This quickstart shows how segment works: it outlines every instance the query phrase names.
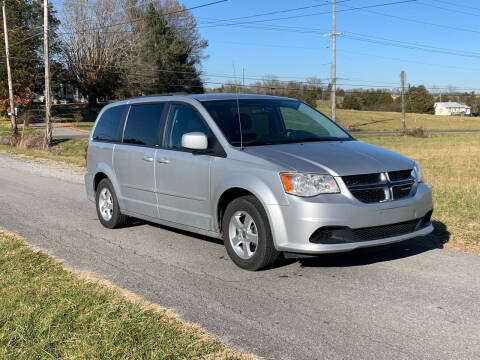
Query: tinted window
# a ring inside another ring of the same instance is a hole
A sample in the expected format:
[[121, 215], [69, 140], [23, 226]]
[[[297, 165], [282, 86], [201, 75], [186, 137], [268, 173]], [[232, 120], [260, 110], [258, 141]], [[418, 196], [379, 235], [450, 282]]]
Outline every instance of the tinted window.
[[112, 141], [120, 141], [124, 123], [123, 120], [125, 112], [128, 107], [125, 105], [120, 106], [116, 106], [108, 109], [103, 113], [96, 126], [93, 136], [93, 140]]
[[149, 146], [154, 146], [159, 145], [159, 132], [161, 128], [161, 118], [164, 105], [162, 102], [157, 104], [152, 104], [132, 105], [130, 110], [125, 128], [123, 142], [125, 143]]
[[348, 134], [324, 115], [312, 108], [296, 100], [258, 99], [240, 99], [237, 104], [237, 100], [225, 100], [203, 101], [203, 106], [207, 109], [230, 143], [235, 146], [239, 146], [242, 139], [244, 146], [253, 145], [265, 145], [285, 143], [315, 141], [338, 141], [353, 140]]
[[186, 105], [176, 104], [172, 104], [169, 114], [167, 124], [165, 135], [165, 147], [170, 148], [182, 149], [181, 140], [183, 135], [190, 132], [201, 132], [210, 138], [210, 132], [207, 126], [194, 108]]

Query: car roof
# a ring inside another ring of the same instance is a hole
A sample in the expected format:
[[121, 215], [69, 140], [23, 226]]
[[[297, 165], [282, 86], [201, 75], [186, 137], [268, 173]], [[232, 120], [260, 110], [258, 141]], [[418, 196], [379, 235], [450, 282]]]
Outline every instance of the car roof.
[[224, 100], [249, 99], [258, 99], [297, 100], [291, 98], [276, 96], [259, 94], [235, 93], [219, 93], [197, 94], [175, 93], [169, 93], [167, 94], [157, 94], [138, 97], [130, 98], [112, 103], [111, 105], [129, 104], [142, 102], [159, 101], [163, 101], [167, 100], [174, 101], [189, 99], [194, 99], [203, 102], [203, 101]]
[[283, 99], [290, 99], [290, 98], [268, 95], [258, 94], [238, 93], [240, 94], [234, 93], [209, 93], [207, 94], [194, 94], [188, 96], [200, 101], [224, 100], [232, 100], [241, 99], [278, 99], [276, 100]]

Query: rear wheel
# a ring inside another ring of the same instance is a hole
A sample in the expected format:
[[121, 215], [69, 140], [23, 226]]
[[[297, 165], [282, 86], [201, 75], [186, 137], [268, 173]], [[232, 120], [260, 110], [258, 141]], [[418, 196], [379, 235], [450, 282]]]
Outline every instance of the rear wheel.
[[98, 185], [96, 193], [96, 205], [97, 215], [102, 225], [106, 227], [111, 229], [121, 227], [125, 225], [128, 219], [129, 218], [121, 213], [117, 198], [113, 187], [111, 183], [108, 179], [102, 179]]
[[240, 267], [247, 270], [259, 270], [272, 264], [279, 258], [279, 252], [275, 249], [271, 232], [266, 213], [261, 203], [253, 196], [245, 196], [233, 200], [226, 208], [222, 221], [222, 227], [224, 243], [228, 254], [234, 263]]

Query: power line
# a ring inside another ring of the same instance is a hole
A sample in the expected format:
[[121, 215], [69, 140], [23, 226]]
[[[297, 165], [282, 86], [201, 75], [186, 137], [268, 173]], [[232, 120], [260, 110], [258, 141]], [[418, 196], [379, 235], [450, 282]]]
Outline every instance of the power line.
[[476, 16], [474, 17], [480, 16], [480, 14], [475, 14], [471, 13], [471, 12], [448, 8], [447, 8], [440, 6], [427, 3], [421, 0], [418, 0], [420, 4], [430, 7], [446, 11], [450, 13], [453, 12], [461, 13], [462, 14], [472, 16]]
[[[266, 22], [291, 19], [302, 18], [333, 13], [330, 11], [325, 11], [327, 12], [322, 12], [307, 14], [291, 16], [274, 18], [268, 19], [264, 19], [246, 22], [239, 22], [228, 25], [235, 25], [256, 24]], [[406, 3], [415, 2], [418, 0], [401, 0], [393, 2], [371, 5], [365, 6], [347, 9], [339, 10], [336, 12], [344, 12], [364, 9], [369, 8], [381, 7], [391, 5], [401, 4]], [[212, 27], [223, 26], [226, 24], [214, 24], [216, 25], [204, 26], [205, 28]], [[255, 18], [255, 15], [250, 16]], [[221, 19], [217, 21], [222, 21]]]
[[[277, 14], [290, 12], [304, 10], [319, 7], [328, 6], [329, 4], [327, 0], [325, 4], [320, 4], [311, 6], [307, 6], [295, 8], [276, 11], [256, 14], [226, 19], [212, 20], [210, 23], [224, 22], [237, 20], [246, 19], [265, 16], [269, 15], [273, 15]], [[339, 3], [348, 2], [353, 0], [344, 0], [336, 2]]]
[[[350, 32], [345, 32], [343, 37], [358, 41], [367, 42], [384, 45], [415, 50], [420, 50], [429, 52], [440, 53], [448, 55], [477, 58], [480, 57], [480, 53], [469, 52], [461, 50], [436, 47], [430, 45], [408, 42], [392, 39], [380, 38], [369, 35]], [[253, 25], [234, 23], [236, 24], [220, 24], [215, 26], [240, 26], [246, 28], [250, 28], [273, 31], [280, 31], [297, 33], [322, 34], [328, 31], [324, 29], [310, 28], [285, 26], [283, 25]]]
[[453, 3], [448, 1], [440, 0], [435, 0], [435, 2], [440, 3], [446, 4], [448, 5], [452, 5], [456, 7], [468, 8], [469, 9], [480, 10], [480, 8], [476, 7], [469, 6], [464, 4], [462, 5], [457, 4], [459, 3]]
[[[145, 20], [144, 18], [137, 18], [139, 19], [134, 19], [127, 21], [112, 24], [100, 26], [91, 27], [84, 31], [64, 32], [59, 32], [62, 34], [77, 34], [84, 33], [88, 32], [92, 30], [96, 30], [114, 27], [117, 26], [126, 25]], [[184, 12], [209, 6], [215, 5], [221, 3], [229, 1], [227, 0], [218, 0], [212, 2], [184, 9], [163, 14], [164, 16], [166, 15], [170, 15]]]
[[[108, 28], [122, 25], [126, 25], [144, 20], [144, 18], [138, 18], [140, 19], [135, 19], [123, 22], [112, 24], [100, 26], [92, 27], [85, 30], [79, 31], [68, 32], [56, 31], [60, 34], [65, 35], [69, 35], [85, 33], [95, 30]], [[218, 0], [216, 1], [184, 9], [163, 14], [165, 16], [188, 11], [209, 6], [229, 1], [227, 0]], [[17, 42], [12, 44], [12, 46], [20, 44], [32, 38], [37, 37], [43, 34], [43, 30], [41, 31], [21, 40]], [[91, 21], [89, 18], [85, 20]], [[120, 31], [116, 31], [113, 33], [117, 33]], [[86, 19], [79, 21], [82, 22]], [[49, 31], [54, 31], [53, 29]], [[131, 32], [130, 30], [126, 32]]]
[[[476, 33], [480, 33], [480, 30], [469, 29], [465, 28], [458, 27], [446, 24], [441, 24], [428, 22], [409, 18], [396, 15], [393, 15], [380, 12], [372, 10], [361, 9], [361, 11], [370, 13], [386, 17], [393, 18], [404, 21], [420, 24], [432, 26], [437, 27], [444, 29], [448, 29], [453, 30], [465, 32]], [[351, 7], [347, 5], [343, 5], [346, 6], [350, 8], [352, 8]]]

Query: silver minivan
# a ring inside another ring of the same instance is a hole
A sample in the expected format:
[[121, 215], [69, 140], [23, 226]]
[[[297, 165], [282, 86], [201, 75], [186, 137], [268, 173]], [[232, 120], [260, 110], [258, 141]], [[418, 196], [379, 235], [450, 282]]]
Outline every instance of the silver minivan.
[[282, 253], [313, 254], [341, 252], [393, 243], [428, 234], [433, 230], [431, 216], [433, 209], [431, 188], [423, 182], [420, 167], [413, 160], [393, 152], [357, 140], [321, 113], [296, 99], [250, 94], [203, 94], [150, 96], [121, 101], [106, 106], [98, 116], [89, 140], [85, 181], [88, 198], [95, 202], [99, 220], [105, 227], [114, 228], [127, 225], [130, 216], [172, 227], [223, 239], [228, 254], [237, 265], [247, 270], [257, 270], [273, 264]]

